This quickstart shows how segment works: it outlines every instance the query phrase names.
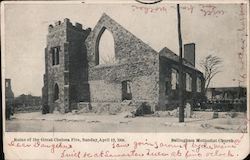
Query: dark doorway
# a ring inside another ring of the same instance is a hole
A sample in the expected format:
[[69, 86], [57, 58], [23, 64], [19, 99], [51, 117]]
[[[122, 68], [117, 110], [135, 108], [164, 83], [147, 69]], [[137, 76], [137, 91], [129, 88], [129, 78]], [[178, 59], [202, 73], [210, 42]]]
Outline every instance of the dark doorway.
[[122, 100], [131, 100], [132, 99], [131, 86], [131, 81], [126, 80], [128, 81], [123, 81], [122, 84]]
[[59, 88], [57, 82], [54, 87], [54, 95], [53, 100], [55, 101], [59, 99]]

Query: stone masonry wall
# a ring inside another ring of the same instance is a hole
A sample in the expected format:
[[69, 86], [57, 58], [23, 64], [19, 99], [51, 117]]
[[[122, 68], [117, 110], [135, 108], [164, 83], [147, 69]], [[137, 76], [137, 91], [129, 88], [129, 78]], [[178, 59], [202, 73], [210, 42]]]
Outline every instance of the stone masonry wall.
[[[83, 30], [82, 25], [78, 23], [75, 24], [75, 27], [68, 19], [64, 19], [63, 23], [59, 21], [54, 25], [50, 25], [48, 29], [49, 31], [47, 38], [47, 43], [45, 55], [46, 69], [45, 77], [47, 84], [45, 84], [43, 91], [43, 99], [47, 100], [47, 104], [49, 112], [54, 112], [52, 111], [57, 110], [63, 113], [71, 110], [70, 106], [72, 102], [77, 101], [84, 98], [80, 92], [76, 92], [75, 88], [83, 88], [84, 80], [87, 81], [87, 73], [86, 64], [87, 66], [86, 57], [86, 47], [84, 47], [84, 41], [91, 29]], [[52, 65], [52, 51], [50, 50], [54, 47], [59, 47], [59, 64], [56, 65]], [[59, 99], [54, 102], [55, 88], [55, 84], [57, 84], [59, 89]], [[43, 105], [46, 106], [46, 104]]]
[[[59, 110], [57, 111], [63, 112], [65, 111], [64, 104], [64, 64], [63, 66], [64, 58], [64, 53], [63, 55], [64, 48], [64, 44], [66, 41], [66, 28], [67, 24], [66, 23], [60, 24], [62, 23], [58, 23], [54, 26], [49, 26], [49, 32], [47, 36], [47, 54], [46, 58], [47, 66], [47, 71], [46, 75], [48, 76], [48, 83], [47, 81], [48, 87], [48, 100], [49, 112], [53, 112], [55, 110]], [[51, 49], [54, 47], [60, 47], [59, 54], [59, 65], [52, 65], [52, 54]], [[55, 84], [58, 84], [59, 90], [59, 98], [55, 103], [53, 98], [54, 96], [54, 92]]]
[[[45, 113], [57, 110], [63, 113], [73, 110], [75, 106], [81, 102], [96, 105], [93, 105], [94, 110], [99, 110], [98, 107], [103, 107], [112, 106], [112, 111], [122, 107], [116, 105], [121, 104], [130, 97], [133, 104], [141, 104], [145, 102], [150, 105], [152, 111], [161, 110], [166, 110], [173, 105], [178, 104], [178, 90], [171, 90], [171, 68], [178, 69], [178, 62], [165, 57], [161, 57], [159, 53], [146, 44], [105, 14], [103, 14], [93, 30], [89, 29], [84, 30], [81, 24], [77, 23], [74, 26], [67, 18], [62, 22], [58, 22], [54, 25], [50, 25], [48, 29], [47, 41], [47, 45], [45, 49], [45, 65], [46, 67], [44, 76], [43, 99], [43, 106], [45, 106]], [[99, 45], [100, 39], [105, 30], [110, 31], [114, 39], [115, 62], [111, 64], [99, 64]], [[185, 72], [192, 74], [192, 86], [193, 92], [185, 92], [183, 96], [187, 99], [195, 99], [196, 96], [201, 96], [204, 92], [196, 93], [196, 79], [198, 76], [202, 78], [202, 89], [204, 89], [204, 78], [202, 73], [191, 67], [184, 67]], [[51, 49], [54, 47], [59, 47], [59, 59], [60, 63], [56, 65], [52, 65], [52, 54]], [[131, 93], [123, 93], [124, 81], [129, 83]], [[59, 88], [59, 99], [54, 101], [55, 83]], [[166, 80], [169, 84], [168, 85], [169, 92], [168, 95], [165, 94], [166, 88]]]
[[89, 82], [90, 87], [91, 99], [92, 102], [112, 102], [110, 103], [116, 102], [120, 102], [121, 100], [121, 87], [120, 83], [114, 83], [103, 80], [94, 80]]
[[[122, 86], [122, 82], [127, 80], [131, 81], [132, 100], [137, 101], [145, 100], [146, 101], [154, 101], [156, 104], [158, 100], [159, 86], [158, 87], [159, 78], [159, 57], [157, 52], [147, 45], [105, 14], [103, 14], [95, 27], [86, 40], [86, 45], [88, 54], [89, 68], [89, 76], [90, 92], [91, 102], [101, 101], [106, 102], [113, 101], [118, 102], [122, 100], [121, 91]], [[108, 65], [98, 65], [98, 61], [99, 55], [98, 46], [100, 38], [105, 29], [109, 30], [112, 34], [114, 39], [115, 45], [115, 51], [116, 63]]]
[[72, 103], [76, 103], [80, 101], [89, 101], [89, 91], [88, 86], [84, 85], [85, 81], [86, 83], [88, 79], [87, 72], [87, 53], [86, 48], [84, 42], [86, 38], [90, 31], [90, 29], [85, 30], [81, 30], [79, 31], [71, 28], [67, 28], [67, 39], [68, 43], [69, 63], [68, 68], [69, 66], [69, 70], [68, 74], [69, 80], [68, 86], [69, 84], [69, 96], [70, 104]]

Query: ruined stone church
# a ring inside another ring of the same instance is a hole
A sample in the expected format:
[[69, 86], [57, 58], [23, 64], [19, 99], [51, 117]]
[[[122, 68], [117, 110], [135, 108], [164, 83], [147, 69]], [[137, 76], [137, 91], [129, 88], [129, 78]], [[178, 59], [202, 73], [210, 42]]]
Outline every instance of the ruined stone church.
[[[78, 23], [74, 25], [66, 18], [63, 22], [59, 21], [55, 24], [48, 27], [47, 44], [45, 51], [45, 64], [44, 85], [42, 90], [43, 108], [43, 113], [52, 113], [56, 111], [64, 113], [77, 109], [86, 108], [91, 111], [110, 110], [121, 111], [132, 105], [136, 106], [143, 103], [148, 105], [152, 112], [162, 110], [168, 110], [178, 106], [178, 61], [179, 57], [167, 47], [158, 52], [153, 49], [131, 33], [107, 15], [103, 14], [93, 29], [83, 29], [82, 25]], [[184, 45], [184, 74], [185, 100], [192, 100], [204, 95], [204, 78], [202, 73], [195, 68], [195, 44], [191, 43]], [[110, 64], [100, 64], [101, 60], [99, 53], [99, 45], [101, 37], [105, 31], [109, 31], [112, 35], [114, 40], [114, 46], [115, 60]]]

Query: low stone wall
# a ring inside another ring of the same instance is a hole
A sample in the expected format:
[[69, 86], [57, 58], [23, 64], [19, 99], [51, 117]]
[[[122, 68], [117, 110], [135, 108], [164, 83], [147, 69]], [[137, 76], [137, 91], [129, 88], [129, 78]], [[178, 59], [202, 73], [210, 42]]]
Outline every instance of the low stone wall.
[[[217, 112], [218, 114], [218, 118], [225, 118], [230, 117], [234, 118], [235, 117], [242, 118], [246, 117], [246, 113], [242, 112]], [[194, 111], [192, 117], [195, 118], [213, 118], [214, 112], [205, 112], [207, 111], [202, 112], [198, 111]]]
[[[185, 118], [191, 118], [204, 119], [221, 118], [229, 118], [227, 117], [233, 118], [237, 117], [238, 118], [244, 118], [246, 117], [246, 113], [242, 112], [216, 112], [196, 111], [192, 111], [192, 112], [189, 117], [188, 114], [186, 110], [185, 110], [184, 114]], [[166, 111], [156, 111], [153, 115], [153, 116], [160, 117], [179, 117], [179, 111], [176, 109], [172, 110]]]
[[42, 110], [42, 106], [40, 105], [36, 106], [21, 106], [15, 107], [14, 112], [15, 113], [19, 113], [30, 112], [34, 112], [41, 111]]

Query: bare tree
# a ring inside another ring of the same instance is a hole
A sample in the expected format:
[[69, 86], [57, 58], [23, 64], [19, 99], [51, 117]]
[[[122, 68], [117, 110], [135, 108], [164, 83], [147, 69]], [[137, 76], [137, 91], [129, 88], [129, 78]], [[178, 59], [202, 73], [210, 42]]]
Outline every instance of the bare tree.
[[105, 57], [103, 56], [99, 58], [101, 58], [100, 63], [103, 64], [111, 64], [115, 63], [115, 56], [113, 55], [105, 55]]
[[222, 59], [216, 56], [212, 55], [208, 55], [205, 59], [200, 62], [200, 65], [204, 71], [205, 83], [205, 93], [206, 93], [211, 81], [215, 76], [217, 74], [222, 71], [220, 69], [222, 66], [221, 65], [223, 61], [222, 60]]

